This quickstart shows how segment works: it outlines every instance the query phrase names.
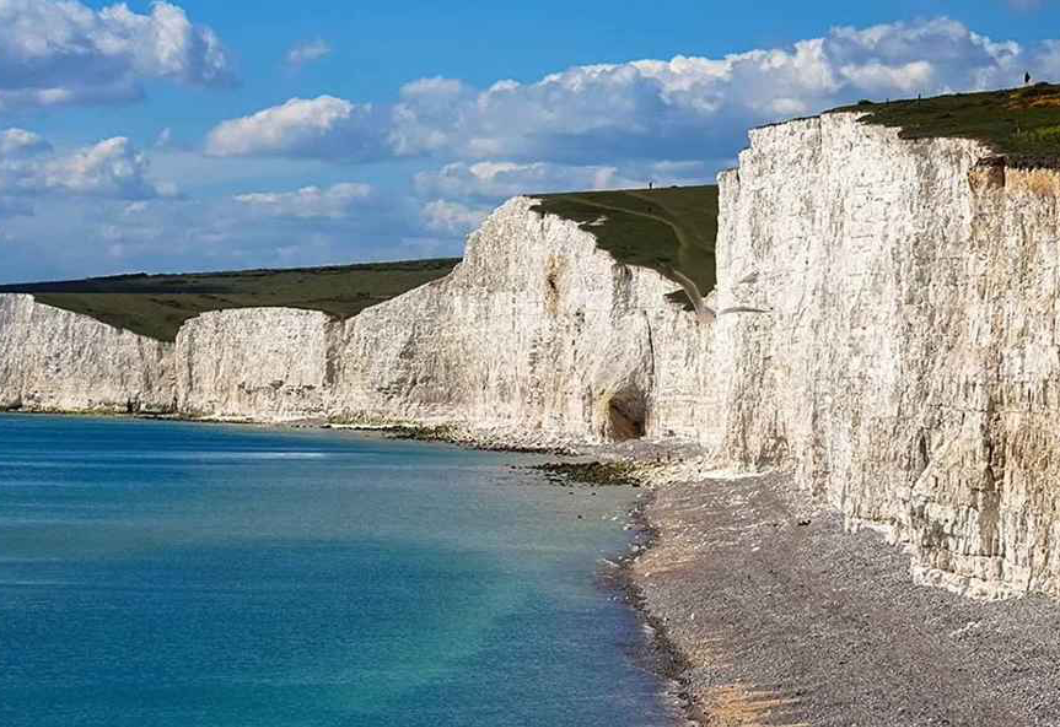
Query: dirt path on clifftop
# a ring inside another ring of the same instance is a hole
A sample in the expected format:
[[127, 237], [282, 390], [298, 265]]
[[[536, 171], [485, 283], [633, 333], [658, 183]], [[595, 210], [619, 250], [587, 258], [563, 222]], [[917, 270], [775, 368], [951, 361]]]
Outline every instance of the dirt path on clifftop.
[[1060, 724], [1060, 605], [1039, 597], [987, 605], [910, 582], [908, 556], [873, 533], [845, 534], [836, 515], [807, 511], [789, 478], [773, 475], [751, 479], [706, 481], [660, 488], [645, 514], [659, 532], [658, 544], [637, 561], [632, 572], [644, 592], [646, 608], [666, 623], [669, 637], [692, 661], [691, 687], [716, 726], [768, 725], [1013, 727]]

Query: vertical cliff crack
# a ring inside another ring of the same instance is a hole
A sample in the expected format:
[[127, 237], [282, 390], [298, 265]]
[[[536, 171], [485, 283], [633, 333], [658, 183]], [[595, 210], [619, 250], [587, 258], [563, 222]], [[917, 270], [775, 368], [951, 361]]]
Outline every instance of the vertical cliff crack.
[[647, 333], [647, 338], [650, 362], [649, 379], [651, 388], [654, 388], [654, 384], [656, 377], [656, 362], [654, 341], [650, 318], [647, 311], [642, 311], [644, 317]]

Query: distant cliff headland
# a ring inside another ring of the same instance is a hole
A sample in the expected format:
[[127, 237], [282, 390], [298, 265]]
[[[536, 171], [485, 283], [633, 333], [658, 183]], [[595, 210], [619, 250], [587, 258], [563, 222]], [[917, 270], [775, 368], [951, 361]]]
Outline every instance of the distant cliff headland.
[[750, 131], [750, 146], [713, 187], [517, 197], [504, 204], [469, 238], [464, 260], [191, 276], [140, 276], [5, 288], [0, 297], [0, 408], [27, 411], [172, 413], [195, 418], [271, 422], [310, 420], [360, 424], [445, 425], [481, 441], [541, 447], [638, 439], [695, 443], [710, 453], [709, 464], [744, 471], [792, 469], [801, 488], [844, 514], [850, 525], [867, 524], [908, 545], [920, 580], [991, 598], [1038, 591], [1060, 596], [1060, 349], [1058, 338], [1060, 206], [1060, 87], [1037, 86], [1011, 91], [864, 105]]

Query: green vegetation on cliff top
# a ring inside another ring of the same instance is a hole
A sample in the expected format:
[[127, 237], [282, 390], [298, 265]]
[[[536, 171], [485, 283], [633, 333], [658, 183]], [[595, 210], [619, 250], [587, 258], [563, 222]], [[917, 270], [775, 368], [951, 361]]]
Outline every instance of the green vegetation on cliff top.
[[151, 275], [141, 274], [56, 282], [0, 286], [0, 293], [28, 293], [44, 304], [87, 315], [110, 325], [160, 340], [173, 341], [181, 325], [187, 320], [207, 311], [253, 307], [289, 307], [320, 311], [339, 318], [351, 317], [368, 308], [449, 273], [460, 259], [436, 259], [300, 269], [246, 271], [173, 275]]
[[884, 103], [861, 102], [857, 105], [838, 108], [834, 112], [867, 112], [864, 123], [901, 128], [900, 137], [909, 140], [945, 137], [974, 139], [985, 143], [1001, 155], [1009, 156], [1015, 163], [1025, 159], [1060, 157], [1060, 85], [1042, 84], [988, 92], [946, 95], [932, 98], [891, 101]]
[[533, 195], [539, 202], [534, 208], [536, 212], [553, 214], [574, 221], [597, 238], [598, 247], [608, 252], [620, 263], [650, 268], [673, 280], [675, 270], [695, 283], [701, 295], [705, 296], [714, 288], [716, 281], [715, 247], [718, 215], [718, 187], [714, 185], [696, 186], [597, 192]]

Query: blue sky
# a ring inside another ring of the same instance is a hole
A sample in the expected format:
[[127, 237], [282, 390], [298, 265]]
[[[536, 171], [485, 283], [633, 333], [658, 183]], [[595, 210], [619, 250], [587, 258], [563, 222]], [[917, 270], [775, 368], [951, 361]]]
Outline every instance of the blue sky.
[[459, 254], [466, 234], [505, 196], [532, 191], [711, 181], [718, 169], [733, 164], [749, 126], [816, 111], [863, 97], [889, 97], [1014, 85], [1026, 68], [1039, 78], [1060, 79], [1060, 2], [1024, 0], [850, 2], [580, 2], [488, 3], [225, 2], [198, 0], [117, 4], [71, 0], [0, 0], [0, 282], [130, 272], [301, 265]]

